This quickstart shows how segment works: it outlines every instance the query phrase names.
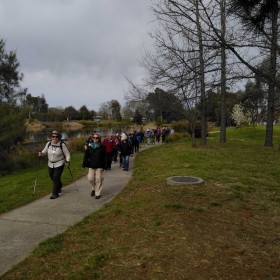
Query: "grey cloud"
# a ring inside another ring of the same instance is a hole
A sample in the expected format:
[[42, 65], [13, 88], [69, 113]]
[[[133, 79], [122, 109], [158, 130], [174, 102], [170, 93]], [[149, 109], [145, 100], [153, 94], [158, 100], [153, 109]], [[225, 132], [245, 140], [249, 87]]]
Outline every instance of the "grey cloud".
[[115, 99], [122, 100], [124, 84], [123, 74], [134, 80], [139, 80], [143, 72], [137, 64], [141, 56], [141, 49], [150, 44], [148, 34], [151, 27], [148, 23], [151, 19], [151, 13], [148, 7], [150, 0], [47, 0], [12, 0], [5, 0], [0, 2], [0, 29], [9, 49], [17, 51], [18, 58], [21, 64], [21, 69], [25, 75], [24, 86], [28, 87], [32, 95], [39, 95], [44, 92], [47, 102], [51, 105], [63, 106], [74, 105], [78, 107], [86, 102], [95, 109], [99, 108], [99, 103]]

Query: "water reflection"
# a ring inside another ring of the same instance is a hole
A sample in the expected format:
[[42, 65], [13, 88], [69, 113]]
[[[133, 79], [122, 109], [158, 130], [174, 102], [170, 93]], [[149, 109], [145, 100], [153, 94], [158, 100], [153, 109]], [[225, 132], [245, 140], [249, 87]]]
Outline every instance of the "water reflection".
[[[95, 131], [101, 135], [101, 137], [105, 137], [105, 136], [114, 134], [120, 131], [119, 128], [104, 128], [102, 127], [94, 128], [86, 127], [88, 128], [84, 128], [77, 130], [65, 129], [61, 131], [62, 135], [62, 139], [66, 141], [70, 139], [77, 138], [85, 137], [89, 136], [92, 131]], [[34, 132], [29, 132], [25, 135], [25, 139], [30, 143], [24, 144], [30, 148], [40, 147], [41, 146], [49, 140], [50, 140], [49, 135], [50, 134], [52, 130], [48, 129], [43, 129], [45, 130]]]

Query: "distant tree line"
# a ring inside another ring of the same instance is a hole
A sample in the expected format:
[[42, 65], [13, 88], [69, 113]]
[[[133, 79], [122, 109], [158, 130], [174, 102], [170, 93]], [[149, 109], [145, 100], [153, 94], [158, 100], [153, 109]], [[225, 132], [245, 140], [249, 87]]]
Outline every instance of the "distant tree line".
[[[138, 101], [132, 100], [128, 100], [122, 111], [123, 115], [126, 119], [131, 118], [134, 123], [141, 124], [143, 123], [143, 119], [147, 121], [154, 121], [158, 123], [169, 123], [175, 121], [192, 119], [188, 115], [194, 110], [198, 115], [201, 110], [201, 103], [197, 102], [192, 108], [186, 107], [177, 95], [163, 90], [157, 87], [154, 92], [148, 93], [144, 99]], [[254, 125], [266, 122], [267, 100], [266, 90], [260, 86], [260, 81], [251, 79], [246, 84], [244, 90], [240, 90], [236, 92], [227, 91], [226, 114], [226, 126], [233, 126], [241, 123], [235, 119], [233, 113], [235, 105], [238, 105], [238, 109], [242, 111], [242, 123], [250, 124], [250, 123]], [[205, 113], [206, 121], [219, 126], [221, 125], [221, 92], [210, 89], [211, 90], [206, 91], [205, 100], [206, 104]], [[280, 120], [280, 109], [277, 105], [275, 112], [274, 119], [278, 121]], [[280, 104], [279, 99], [276, 100], [276, 104]]]

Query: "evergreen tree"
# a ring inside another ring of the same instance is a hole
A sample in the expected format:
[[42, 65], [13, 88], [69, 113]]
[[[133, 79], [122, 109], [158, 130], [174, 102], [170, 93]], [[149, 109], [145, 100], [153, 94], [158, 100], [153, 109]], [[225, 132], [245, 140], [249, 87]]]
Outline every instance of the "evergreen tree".
[[65, 115], [68, 120], [78, 120], [79, 118], [79, 113], [73, 106], [69, 106], [67, 107], [66, 107], [64, 111]]
[[0, 41], [0, 103], [15, 104], [19, 96], [20, 98], [21, 91], [19, 88], [20, 82], [23, 78], [23, 74], [19, 72], [19, 63], [16, 56], [16, 53], [12, 51], [8, 52], [5, 49], [5, 43], [2, 38]]
[[16, 52], [7, 52], [5, 49], [5, 44], [4, 40], [0, 40], [0, 157], [0, 161], [7, 160], [7, 155], [10, 151], [12, 146], [19, 140], [23, 137], [24, 129], [24, 125], [25, 119], [23, 115], [23, 110], [19, 106], [18, 101], [20, 101], [20, 96], [27, 91], [20, 89], [20, 82], [24, 76], [19, 71], [19, 63], [16, 56]]
[[84, 104], [79, 110], [80, 114], [80, 118], [83, 120], [89, 120], [90, 118], [90, 113], [88, 109]]
[[122, 119], [120, 111], [121, 111], [121, 107], [120, 103], [116, 100], [111, 100], [110, 104], [111, 106], [111, 118], [114, 120], [121, 121]]

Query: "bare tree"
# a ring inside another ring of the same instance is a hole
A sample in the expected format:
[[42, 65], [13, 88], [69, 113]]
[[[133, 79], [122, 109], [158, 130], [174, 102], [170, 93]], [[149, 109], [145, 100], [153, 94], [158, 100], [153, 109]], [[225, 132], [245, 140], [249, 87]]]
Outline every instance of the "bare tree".
[[111, 112], [110, 102], [105, 102], [101, 104], [99, 108], [98, 113], [99, 114], [101, 115], [103, 119], [108, 120], [110, 118]]
[[125, 98], [127, 102], [133, 101], [134, 102], [140, 101], [141, 102], [147, 98], [148, 92], [145, 88], [145, 86], [136, 85], [136, 84], [127, 77], [125, 77], [128, 83], [128, 89], [125, 94], [124, 98]]
[[[151, 35], [155, 42], [156, 50], [154, 54], [146, 53], [145, 58], [141, 64], [149, 71], [149, 79], [148, 84], [153, 85], [159, 85], [166, 88], [168, 92], [172, 92], [180, 97], [190, 111], [194, 111], [191, 106], [200, 103], [201, 110], [200, 115], [202, 127], [201, 132], [201, 141], [204, 146], [206, 143], [206, 120], [205, 116], [206, 106], [206, 91], [207, 87], [212, 88], [215, 83], [214, 79], [217, 75], [215, 74], [221, 69], [220, 62], [216, 59], [220, 52], [219, 47], [213, 47], [213, 40], [210, 35], [214, 36], [211, 25], [205, 21], [205, 11], [207, 11], [207, 7], [203, 6], [201, 1], [197, 0], [180, 1], [164, 0], [153, 8], [156, 17], [159, 23], [159, 27]], [[192, 121], [195, 121], [196, 117], [191, 117]], [[213, 5], [212, 10], [215, 10]]]

